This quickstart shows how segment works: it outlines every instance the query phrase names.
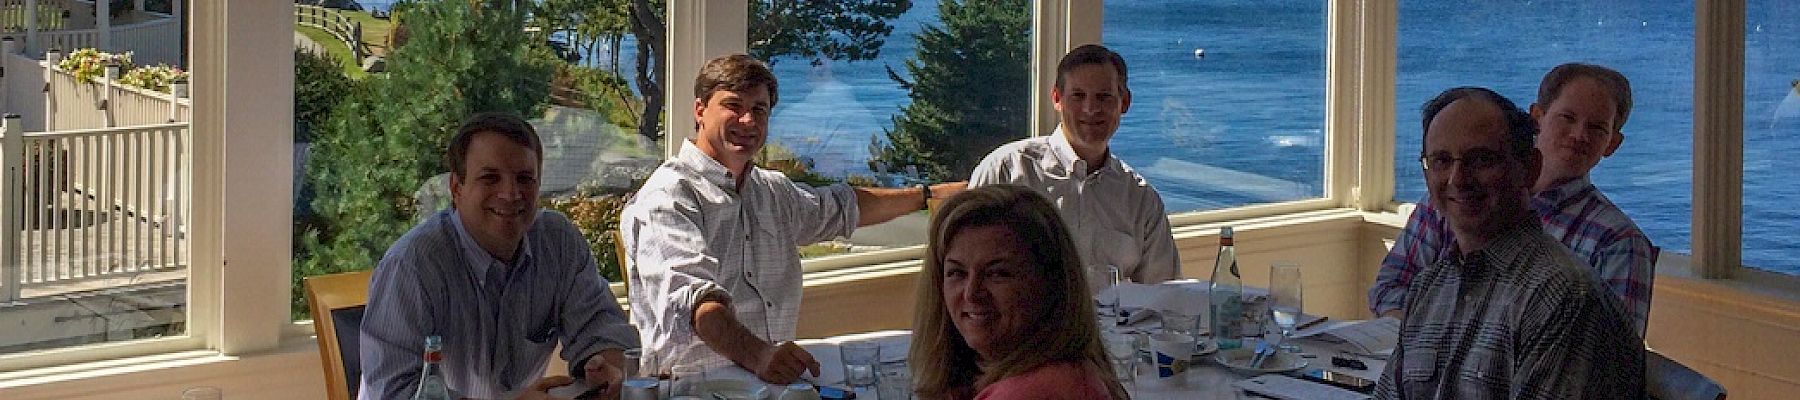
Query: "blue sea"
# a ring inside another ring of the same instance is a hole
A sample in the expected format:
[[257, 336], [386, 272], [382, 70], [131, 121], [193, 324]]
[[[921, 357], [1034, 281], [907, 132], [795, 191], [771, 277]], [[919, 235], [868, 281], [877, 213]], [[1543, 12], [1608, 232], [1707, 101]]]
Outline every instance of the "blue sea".
[[[1134, 102], [1113, 142], [1113, 153], [1151, 179], [1172, 211], [1200, 210], [1323, 196], [1325, 3], [1320, 1], [1109, 0], [1105, 6], [1103, 41], [1128, 59]], [[1635, 103], [1620, 151], [1596, 167], [1592, 181], [1633, 218], [1663, 251], [1688, 253], [1691, 218], [1693, 1], [1569, 0], [1500, 1], [1401, 1], [1396, 96], [1396, 200], [1417, 201], [1425, 192], [1416, 159], [1420, 143], [1418, 105], [1445, 88], [1467, 85], [1492, 87], [1524, 107], [1532, 102], [1541, 75], [1557, 64], [1578, 60], [1617, 68], [1633, 81]], [[1746, 31], [1744, 222], [1744, 263], [1771, 270], [1800, 275], [1800, 209], [1784, 203], [1800, 197], [1800, 93], [1791, 85], [1800, 75], [1800, 1], [1749, 0]], [[773, 141], [815, 161], [815, 169], [828, 175], [870, 174], [866, 163], [871, 138], [879, 138], [908, 99], [907, 92], [887, 76], [887, 67], [905, 75], [903, 61], [914, 56], [913, 35], [938, 22], [935, 1], [915, 1], [913, 10], [891, 22], [896, 26], [877, 59], [851, 62], [785, 58], [773, 60], [783, 95], [771, 121]], [[623, 47], [626, 74], [635, 48], [628, 39]]]

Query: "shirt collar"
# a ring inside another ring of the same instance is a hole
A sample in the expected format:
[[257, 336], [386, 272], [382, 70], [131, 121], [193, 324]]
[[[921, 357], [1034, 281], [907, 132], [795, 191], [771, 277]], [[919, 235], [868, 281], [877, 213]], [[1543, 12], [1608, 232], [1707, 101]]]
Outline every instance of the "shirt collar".
[[[452, 208], [445, 211], [450, 215], [450, 221], [457, 235], [465, 259], [469, 261], [468, 265], [473, 269], [477, 278], [485, 280], [488, 268], [495, 266], [505, 266], [506, 264], [485, 251], [468, 231], [456, 209]], [[529, 264], [534, 258], [532, 250], [530, 231], [528, 227], [525, 237], [521, 241], [519, 248], [519, 256], [515, 266], [524, 266]]]
[[1086, 174], [1103, 174], [1109, 170], [1116, 171], [1122, 171], [1122, 167], [1116, 156], [1108, 155], [1105, 162], [1097, 168], [1090, 165], [1077, 154], [1069, 143], [1068, 137], [1059, 125], [1047, 139], [1048, 144], [1051, 148], [1052, 157], [1046, 158], [1046, 168], [1062, 172], [1071, 177], [1080, 177]]
[[[691, 140], [684, 140], [677, 156], [673, 161], [687, 169], [707, 182], [711, 183], [731, 193], [736, 193], [736, 183], [726, 166], [702, 152], [695, 146]], [[746, 167], [745, 174], [749, 173], [750, 169]]]
[[1571, 198], [1588, 192], [1588, 189], [1593, 186], [1589, 177], [1584, 175], [1555, 185], [1540, 192], [1535, 195], [1533, 199], [1550, 204], [1559, 204]]

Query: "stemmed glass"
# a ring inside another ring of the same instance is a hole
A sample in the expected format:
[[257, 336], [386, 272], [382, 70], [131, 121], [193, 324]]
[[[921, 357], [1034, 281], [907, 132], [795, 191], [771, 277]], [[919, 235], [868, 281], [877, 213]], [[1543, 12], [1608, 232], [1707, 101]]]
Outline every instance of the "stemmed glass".
[[1283, 341], [1281, 348], [1291, 352], [1300, 352], [1299, 346], [1288, 342], [1301, 315], [1303, 306], [1303, 299], [1301, 285], [1301, 271], [1299, 265], [1291, 262], [1277, 262], [1271, 265], [1269, 305], [1272, 316], [1275, 323], [1280, 327]]

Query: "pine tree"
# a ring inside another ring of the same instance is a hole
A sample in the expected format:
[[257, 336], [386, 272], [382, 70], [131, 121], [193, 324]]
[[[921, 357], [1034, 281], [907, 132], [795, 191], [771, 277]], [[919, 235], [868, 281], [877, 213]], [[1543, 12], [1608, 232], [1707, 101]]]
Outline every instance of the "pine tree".
[[[329, 113], [328, 119], [316, 132], [306, 177], [315, 194], [312, 218], [297, 222], [295, 284], [304, 276], [372, 268], [384, 251], [414, 223], [413, 194], [428, 178], [446, 171], [441, 161], [448, 142], [462, 118], [479, 111], [504, 111], [536, 116], [548, 100], [548, 83], [556, 60], [549, 50], [523, 32], [527, 7], [520, 1], [489, 0], [480, 2], [442, 1], [411, 3], [395, 11], [410, 34], [406, 42], [391, 53], [387, 74], [367, 77]], [[304, 298], [295, 292], [294, 314], [305, 315]]]
[[893, 120], [893, 128], [885, 131], [886, 141], [871, 139], [871, 162], [894, 166], [915, 165], [932, 180], [966, 180], [982, 157], [999, 145], [1028, 135], [1029, 110], [1029, 37], [1030, 11], [1026, 0], [970, 1], [940, 0], [939, 8], [942, 25], [928, 28], [916, 35], [917, 56], [904, 62], [910, 81], [889, 69], [889, 76], [909, 91], [910, 102]]

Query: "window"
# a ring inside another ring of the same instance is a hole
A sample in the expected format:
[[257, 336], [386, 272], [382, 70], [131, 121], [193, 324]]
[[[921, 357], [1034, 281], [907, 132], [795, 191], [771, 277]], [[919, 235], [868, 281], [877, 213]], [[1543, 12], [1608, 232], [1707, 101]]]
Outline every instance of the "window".
[[[771, 63], [780, 85], [780, 98], [771, 114], [769, 145], [765, 146], [762, 165], [783, 171], [798, 182], [817, 184], [847, 182], [853, 185], [896, 187], [926, 182], [965, 180], [982, 157], [998, 145], [1028, 136], [1030, 11], [1025, 1], [944, 4], [957, 18], [944, 19], [936, 2], [914, 2], [910, 8], [875, 1], [843, 6], [829, 2], [774, 2], [763, 0], [750, 4], [749, 51]], [[927, 215], [921, 211], [884, 224], [862, 228], [849, 238], [802, 247], [801, 254], [807, 257], [924, 244]], [[825, 12], [838, 17], [823, 18]]]
[[[602, 275], [612, 282], [621, 282], [613, 233], [625, 193], [633, 190], [662, 161], [656, 126], [640, 131], [648, 101], [636, 85], [638, 72], [664, 69], [663, 65], [636, 66], [639, 40], [623, 9], [592, 1], [523, 3], [517, 6], [455, 2], [373, 2], [349, 10], [296, 5], [296, 32], [311, 40], [310, 50], [296, 54], [296, 126], [301, 127], [295, 145], [307, 154], [295, 176], [295, 269], [290, 308], [294, 319], [308, 318], [299, 278], [373, 268], [387, 247], [419, 221], [450, 206], [449, 173], [440, 160], [457, 125], [473, 111], [518, 112], [535, 127], [543, 146], [539, 184], [541, 206], [567, 214], [585, 236]], [[407, 16], [406, 35], [395, 41], [390, 13]], [[368, 70], [356, 55], [382, 57], [384, 70]], [[362, 35], [352, 43], [339, 21], [354, 21]], [[645, 28], [645, 33], [663, 38], [661, 30]], [[488, 12], [467, 13], [468, 7], [485, 7]], [[666, 21], [664, 9], [651, 10]]]
[[[129, 8], [109, 14], [115, 33], [104, 43], [92, 34], [96, 20], [67, 20], [68, 13], [89, 15], [93, 5], [70, 2], [59, 5], [39, 5], [35, 33], [26, 33], [22, 2], [0, 7], [9, 10], [0, 21], [13, 48], [0, 57], [8, 87], [47, 88], [7, 92], [9, 111], [25, 117], [6, 120], [8, 140], [0, 145], [0, 156], [16, 167], [0, 175], [0, 197], [9, 205], [0, 209], [0, 242], [0, 317], [8, 326], [0, 331], [0, 359], [37, 350], [66, 349], [110, 342], [182, 337], [188, 335], [191, 254], [192, 156], [181, 149], [192, 148], [191, 107], [184, 84], [170, 89], [176, 78], [186, 82], [182, 21], [168, 13]], [[102, 78], [101, 60], [112, 60], [121, 65], [116, 82]], [[68, 47], [52, 56], [68, 62], [41, 66], [52, 41]], [[94, 100], [104, 92], [112, 110]]]
[[1795, 181], [1800, 175], [1800, 160], [1793, 156], [1800, 148], [1800, 68], [1800, 50], [1792, 45], [1800, 42], [1800, 4], [1771, 0], [1753, 0], [1746, 3], [1744, 79], [1744, 149], [1742, 255], [1745, 266], [1788, 274], [1800, 274], [1800, 214], [1793, 210], [1792, 200], [1800, 197]]
[[1326, 19], [1324, 2], [1272, 2], [1164, 1], [1160, 2], [1105, 2], [1102, 36], [1106, 46], [1122, 54], [1128, 65], [1133, 101], [1110, 145], [1112, 153], [1136, 169], [1159, 191], [1169, 212], [1176, 213], [1323, 197]]
[[1421, 144], [1420, 106], [1439, 92], [1455, 86], [1482, 86], [1497, 90], [1523, 108], [1536, 101], [1536, 89], [1544, 73], [1559, 64], [1580, 61], [1619, 69], [1631, 82], [1634, 100], [1621, 147], [1591, 171], [1591, 181], [1629, 216], [1665, 252], [1686, 252], [1689, 245], [1692, 170], [1693, 2], [1533, 2], [1512, 0], [1493, 2], [1406, 2], [1400, 3], [1396, 99], [1395, 200], [1408, 202], [1417, 201], [1426, 193], [1418, 160]]

